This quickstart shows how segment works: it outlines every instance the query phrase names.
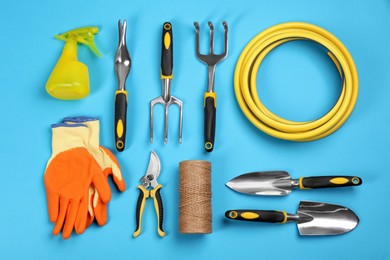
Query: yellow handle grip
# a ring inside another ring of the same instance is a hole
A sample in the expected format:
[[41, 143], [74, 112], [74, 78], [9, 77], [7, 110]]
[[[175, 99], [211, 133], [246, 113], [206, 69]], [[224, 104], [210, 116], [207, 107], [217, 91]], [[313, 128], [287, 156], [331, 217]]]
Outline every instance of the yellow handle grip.
[[142, 217], [144, 209], [145, 203], [146, 198], [149, 196], [149, 191], [145, 189], [142, 185], [140, 185], [137, 187], [140, 191], [137, 203], [136, 214], [136, 229], [134, 233], [133, 232], [133, 237], [136, 237], [140, 235], [142, 224]]
[[160, 190], [162, 187], [162, 185], [160, 183], [157, 187], [150, 191], [150, 196], [153, 197], [154, 201], [154, 204], [156, 212], [157, 218], [157, 222], [158, 224], [157, 229], [159, 236], [164, 237], [165, 235], [165, 233], [163, 229], [163, 217], [164, 213], [162, 199], [160, 194]]

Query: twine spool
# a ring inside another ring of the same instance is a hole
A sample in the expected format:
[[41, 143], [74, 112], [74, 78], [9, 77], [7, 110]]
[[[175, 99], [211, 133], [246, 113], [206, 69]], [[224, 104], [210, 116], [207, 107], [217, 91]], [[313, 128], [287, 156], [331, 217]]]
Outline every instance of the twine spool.
[[179, 162], [179, 192], [180, 196], [179, 211], [179, 232], [187, 234], [205, 234], [212, 233], [212, 219], [211, 190], [211, 163], [207, 161], [193, 160]]

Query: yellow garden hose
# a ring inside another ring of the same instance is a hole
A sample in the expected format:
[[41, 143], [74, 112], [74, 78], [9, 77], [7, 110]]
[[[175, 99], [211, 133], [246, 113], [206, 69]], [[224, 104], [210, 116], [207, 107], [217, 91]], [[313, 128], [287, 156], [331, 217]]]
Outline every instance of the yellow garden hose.
[[[259, 34], [249, 42], [241, 54], [237, 63], [234, 76], [234, 86], [237, 100], [242, 110], [246, 116], [257, 128], [270, 135], [279, 138], [294, 141], [309, 141], [319, 139], [332, 133], [338, 129], [347, 119], [351, 113], [355, 105], [358, 94], [358, 77], [356, 67], [350, 54], [344, 45], [333, 35], [327, 31], [317, 26], [300, 22], [290, 22], [277, 25], [269, 28]], [[307, 122], [295, 122], [284, 119], [276, 115], [267, 109], [262, 103], [259, 98], [256, 85], [256, 79], [258, 70], [264, 58], [271, 50], [279, 45], [292, 40], [310, 40], [324, 46], [328, 51], [329, 56], [335, 64], [341, 76], [343, 82], [342, 89], [339, 99], [331, 110], [322, 117], [316, 120]]]

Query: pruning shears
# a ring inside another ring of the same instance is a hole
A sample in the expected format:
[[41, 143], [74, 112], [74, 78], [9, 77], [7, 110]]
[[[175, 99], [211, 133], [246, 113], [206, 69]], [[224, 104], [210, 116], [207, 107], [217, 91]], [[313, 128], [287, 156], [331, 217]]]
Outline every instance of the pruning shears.
[[[162, 199], [160, 194], [160, 190], [163, 186], [157, 182], [160, 172], [160, 162], [159, 158], [153, 150], [150, 155], [149, 165], [145, 174], [140, 180], [141, 184], [137, 187], [140, 191], [137, 203], [136, 214], [136, 229], [132, 236], [136, 237], [139, 236], [141, 231], [142, 221], [142, 217], [147, 197], [148, 198], [153, 198], [156, 212], [157, 216], [157, 221], [158, 225], [157, 229], [159, 236], [164, 237], [165, 233], [163, 229], [163, 208]], [[149, 187], [152, 187], [152, 189], [148, 190]]]

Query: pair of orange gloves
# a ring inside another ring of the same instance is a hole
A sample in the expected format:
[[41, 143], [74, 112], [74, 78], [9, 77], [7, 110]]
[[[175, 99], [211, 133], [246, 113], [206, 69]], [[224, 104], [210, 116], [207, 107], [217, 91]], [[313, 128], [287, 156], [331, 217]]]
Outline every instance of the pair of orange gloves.
[[107, 207], [111, 197], [111, 193], [108, 181], [108, 176], [112, 175], [117, 188], [121, 191], [125, 190], [125, 185], [119, 165], [115, 157], [110, 151], [99, 144], [99, 122], [98, 118], [88, 117], [72, 117], [63, 119], [63, 123], [52, 125], [52, 154], [47, 164], [44, 176], [44, 182], [46, 189], [49, 217], [51, 222], [55, 223], [52, 233], [57, 236], [62, 230], [62, 237], [65, 239], [69, 238], [73, 230], [78, 234], [82, 234], [85, 230], [95, 219], [99, 225], [104, 225], [107, 221]]

